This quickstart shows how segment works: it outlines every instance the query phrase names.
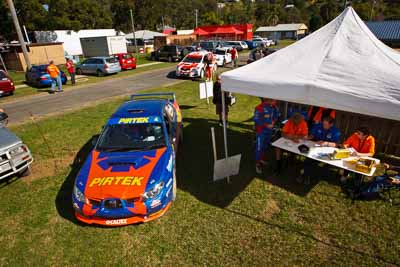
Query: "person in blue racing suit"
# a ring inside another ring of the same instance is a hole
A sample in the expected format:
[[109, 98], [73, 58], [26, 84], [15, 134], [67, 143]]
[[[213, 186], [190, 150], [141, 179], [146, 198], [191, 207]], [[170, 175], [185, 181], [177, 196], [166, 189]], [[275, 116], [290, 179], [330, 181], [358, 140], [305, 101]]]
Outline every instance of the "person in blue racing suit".
[[[316, 142], [319, 146], [326, 147], [337, 147], [340, 141], [341, 136], [341, 132], [335, 125], [335, 119], [330, 116], [327, 116], [323, 118], [321, 123], [314, 125], [310, 132], [309, 139]], [[312, 174], [318, 167], [318, 163], [315, 161], [307, 158], [304, 162], [304, 174], [300, 176], [296, 179], [298, 183], [303, 183], [309, 186], [310, 182], [310, 178]]]
[[264, 98], [262, 98], [260, 104], [256, 106], [254, 114], [254, 118], [256, 137], [256, 170], [257, 174], [262, 174], [262, 167], [265, 163], [264, 153], [271, 141], [273, 130], [272, 130], [275, 124], [279, 117], [279, 111], [276, 104], [275, 100]]

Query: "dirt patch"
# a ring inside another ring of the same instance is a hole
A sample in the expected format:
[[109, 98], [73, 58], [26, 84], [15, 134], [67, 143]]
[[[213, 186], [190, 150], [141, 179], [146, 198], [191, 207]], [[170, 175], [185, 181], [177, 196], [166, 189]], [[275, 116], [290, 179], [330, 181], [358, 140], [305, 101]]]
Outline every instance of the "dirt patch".
[[264, 219], [268, 220], [270, 219], [276, 214], [280, 211], [280, 209], [277, 202], [273, 199], [269, 199], [266, 206], [261, 215], [261, 218]]
[[66, 168], [71, 164], [73, 163], [74, 157], [73, 155], [67, 155], [63, 158], [49, 159], [36, 161], [35, 160], [31, 166], [32, 173], [28, 176], [23, 179], [25, 182], [29, 183], [31, 182], [42, 178], [54, 176]]

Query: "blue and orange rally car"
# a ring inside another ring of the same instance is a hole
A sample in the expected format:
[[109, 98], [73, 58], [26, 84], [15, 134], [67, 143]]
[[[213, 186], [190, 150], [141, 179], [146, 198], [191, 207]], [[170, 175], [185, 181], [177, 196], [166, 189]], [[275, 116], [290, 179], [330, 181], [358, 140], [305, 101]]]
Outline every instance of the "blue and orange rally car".
[[94, 147], [82, 167], [75, 181], [72, 198], [76, 218], [85, 223], [111, 226], [124, 225], [150, 221], [163, 215], [169, 208], [176, 195], [175, 161], [179, 143], [182, 139], [182, 116], [174, 94], [169, 92], [164, 94], [151, 94], [133, 95], [129, 101], [121, 105], [108, 121], [95, 143]]

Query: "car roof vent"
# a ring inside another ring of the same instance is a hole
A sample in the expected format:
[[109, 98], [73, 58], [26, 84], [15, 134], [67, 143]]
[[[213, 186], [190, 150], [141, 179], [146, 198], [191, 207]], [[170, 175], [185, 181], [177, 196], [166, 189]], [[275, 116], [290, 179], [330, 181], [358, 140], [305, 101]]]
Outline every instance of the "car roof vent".
[[128, 111], [128, 112], [134, 114], [142, 113], [145, 111], [142, 109], [131, 109], [129, 110]]

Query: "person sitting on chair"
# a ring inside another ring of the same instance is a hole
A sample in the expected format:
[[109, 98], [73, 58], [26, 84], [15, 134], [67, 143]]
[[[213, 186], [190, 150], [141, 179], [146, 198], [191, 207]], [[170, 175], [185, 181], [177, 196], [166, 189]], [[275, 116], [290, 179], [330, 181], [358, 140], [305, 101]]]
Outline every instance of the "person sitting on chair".
[[[301, 139], [306, 139], [308, 135], [308, 127], [306, 122], [304, 118], [300, 113], [296, 112], [292, 114], [291, 118], [287, 121], [282, 130], [282, 136], [287, 139], [289, 139], [296, 143], [299, 143]], [[277, 148], [276, 149], [276, 162], [277, 164], [275, 172], [278, 173], [282, 172], [281, 171], [282, 165], [281, 156], [282, 158], [282, 153], [281, 149]]]
[[[310, 140], [315, 141], [319, 145], [325, 147], [336, 147], [340, 140], [341, 134], [339, 129], [334, 126], [334, 120], [331, 116], [327, 116], [323, 118], [322, 123], [316, 124], [311, 130], [309, 137]], [[311, 172], [318, 167], [317, 162], [311, 159], [307, 158], [304, 162], [304, 174], [298, 177], [297, 181], [300, 183], [304, 182], [307, 186], [310, 182]]]

